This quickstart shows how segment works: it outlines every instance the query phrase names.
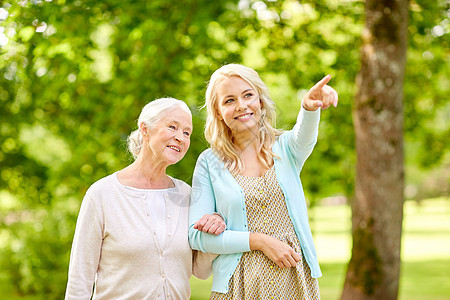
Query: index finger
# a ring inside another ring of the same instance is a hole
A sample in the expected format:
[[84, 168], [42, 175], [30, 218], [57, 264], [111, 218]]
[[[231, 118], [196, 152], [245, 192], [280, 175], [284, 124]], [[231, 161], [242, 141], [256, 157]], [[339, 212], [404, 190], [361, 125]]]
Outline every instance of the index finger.
[[310, 90], [311, 91], [319, 91], [330, 81], [331, 77], [331, 75], [327, 75], [323, 78], [313, 86]]

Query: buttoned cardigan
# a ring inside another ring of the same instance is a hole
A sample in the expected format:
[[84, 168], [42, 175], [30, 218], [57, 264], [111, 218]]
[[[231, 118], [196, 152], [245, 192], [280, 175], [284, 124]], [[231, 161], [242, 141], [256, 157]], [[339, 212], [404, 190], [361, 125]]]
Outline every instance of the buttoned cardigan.
[[188, 241], [188, 212], [191, 187], [179, 179], [171, 178], [176, 187], [165, 190], [164, 196], [166, 211], [165, 221], [166, 245], [161, 245], [157, 237], [158, 226], [152, 222], [150, 213], [151, 205], [146, 205], [147, 197], [145, 192], [130, 189], [120, 183], [115, 173], [96, 182], [88, 189], [81, 205], [72, 247], [65, 300], [86, 300], [91, 299], [94, 283], [95, 289], [92, 299], [162, 299], [188, 300], [190, 296], [189, 280], [193, 272], [199, 278], [206, 279], [211, 274], [211, 255], [191, 250]]
[[[233, 176], [217, 156], [212, 149], [206, 149], [198, 158], [194, 172], [189, 217], [189, 241], [192, 248], [204, 252], [220, 254], [213, 262], [213, 278], [212, 291], [223, 293], [228, 292], [228, 283], [236, 268], [243, 253], [250, 251], [248, 226], [247, 222], [244, 192]], [[310, 268], [312, 277], [317, 278], [322, 275], [318, 262], [317, 256], [308, 220], [307, 207], [303, 190], [299, 175], [306, 160], [311, 153], [317, 140], [320, 117], [320, 110], [312, 111], [307, 111], [302, 107], [292, 130], [282, 133], [271, 148], [278, 158], [274, 158], [274, 166], [278, 182], [284, 194], [289, 215], [291, 219], [304, 256]], [[227, 227], [223, 233], [217, 236], [201, 232], [192, 227], [204, 214], [218, 212], [225, 220]]]

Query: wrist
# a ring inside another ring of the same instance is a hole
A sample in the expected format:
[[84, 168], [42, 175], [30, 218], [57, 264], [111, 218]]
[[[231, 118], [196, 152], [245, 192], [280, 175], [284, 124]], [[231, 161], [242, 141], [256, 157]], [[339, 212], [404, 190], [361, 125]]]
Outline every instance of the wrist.
[[315, 111], [318, 109], [318, 107], [312, 107], [314, 108], [306, 107], [304, 105], [302, 101], [302, 108], [307, 111], [312, 111], [310, 112]]
[[261, 250], [262, 248], [264, 235], [260, 233], [250, 233], [249, 242], [250, 246], [250, 250]]
[[222, 215], [218, 214], [220, 213], [215, 212], [211, 215], [215, 215], [221, 218], [222, 220], [223, 221], [224, 221], [224, 217], [223, 219]]
[[[314, 100], [311, 104], [311, 101], [305, 101], [305, 99], [303, 99], [301, 103], [301, 106], [304, 110], [312, 112], [316, 111], [321, 107], [319, 106], [314, 105]], [[305, 102], [308, 102], [309, 105], [305, 105]]]

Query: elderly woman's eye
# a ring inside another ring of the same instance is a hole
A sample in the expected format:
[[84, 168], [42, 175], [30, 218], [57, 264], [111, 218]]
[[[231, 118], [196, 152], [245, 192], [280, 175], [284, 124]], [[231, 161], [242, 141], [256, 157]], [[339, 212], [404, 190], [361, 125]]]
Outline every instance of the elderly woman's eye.
[[169, 125], [169, 128], [175, 130], [176, 130], [176, 126], [172, 125]]
[[190, 133], [186, 131], [185, 130], [184, 135], [186, 135], [188, 138], [190, 135]]

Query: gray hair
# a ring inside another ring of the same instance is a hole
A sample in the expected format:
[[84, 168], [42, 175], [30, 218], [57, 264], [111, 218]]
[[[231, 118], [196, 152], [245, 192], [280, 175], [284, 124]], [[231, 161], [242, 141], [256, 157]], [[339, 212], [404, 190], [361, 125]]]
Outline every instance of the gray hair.
[[169, 97], [154, 100], [145, 105], [140, 114], [137, 123], [138, 129], [131, 132], [127, 139], [128, 150], [132, 155], [135, 160], [139, 154], [142, 147], [143, 141], [143, 137], [140, 131], [140, 126], [143, 122], [148, 129], [155, 127], [164, 115], [167, 112], [176, 108], [182, 108], [192, 116], [190, 109], [184, 101]]

